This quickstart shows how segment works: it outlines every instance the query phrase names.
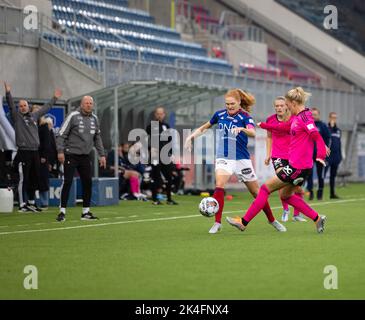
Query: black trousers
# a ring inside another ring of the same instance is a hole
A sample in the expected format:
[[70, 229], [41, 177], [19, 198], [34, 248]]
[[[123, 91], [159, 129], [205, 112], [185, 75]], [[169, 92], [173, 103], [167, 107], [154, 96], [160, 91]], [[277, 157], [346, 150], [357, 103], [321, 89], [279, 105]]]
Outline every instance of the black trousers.
[[331, 163], [326, 167], [325, 172], [325, 177], [327, 173], [329, 169], [330, 171], [330, 196], [335, 195], [335, 180], [337, 175], [337, 171], [340, 163]]
[[[316, 170], [317, 168], [318, 184], [318, 192], [321, 196], [323, 191], [324, 185], [324, 168], [322, 164], [316, 161], [315, 160]], [[313, 169], [311, 173], [308, 177], [307, 180], [307, 190], [311, 192], [313, 191]]]
[[22, 205], [25, 201], [25, 192], [27, 195], [28, 200], [35, 200], [35, 191], [39, 190], [40, 176], [40, 161], [39, 154], [38, 150], [34, 151], [24, 150], [18, 150], [15, 160], [19, 173], [19, 183], [18, 188], [19, 200], [19, 204]]
[[157, 201], [157, 197], [158, 189], [162, 187], [163, 182], [161, 177], [161, 173], [162, 173], [167, 182], [166, 189], [167, 200], [171, 202], [171, 195], [172, 175], [173, 169], [174, 167], [172, 163], [170, 164], [164, 164], [160, 163], [156, 165], [152, 165], [151, 175], [152, 189], [152, 199], [153, 201]]
[[47, 160], [45, 163], [40, 163], [40, 179], [39, 190], [40, 192], [44, 192], [49, 190], [49, 169], [48, 167], [49, 165]]
[[73, 180], [76, 168], [79, 174], [83, 190], [83, 207], [90, 207], [91, 196], [92, 188], [92, 168], [90, 156], [88, 155], [65, 154], [64, 171], [64, 178], [61, 195], [61, 207], [66, 208], [70, 190]]

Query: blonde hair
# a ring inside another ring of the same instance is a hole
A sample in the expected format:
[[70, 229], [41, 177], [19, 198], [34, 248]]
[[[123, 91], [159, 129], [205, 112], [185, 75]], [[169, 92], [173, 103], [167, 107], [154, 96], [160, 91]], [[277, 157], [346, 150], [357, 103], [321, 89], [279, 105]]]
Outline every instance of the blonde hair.
[[232, 97], [236, 99], [236, 100], [241, 102], [240, 103], [241, 108], [248, 112], [251, 112], [252, 107], [256, 102], [255, 98], [252, 94], [248, 93], [243, 90], [239, 89], [231, 89], [233, 90], [229, 90], [225, 95], [225, 97]]
[[311, 95], [311, 93], [307, 92], [306, 93], [302, 87], [296, 87], [296, 88], [289, 90], [285, 96], [285, 98], [291, 101], [292, 102], [294, 101], [301, 105], [303, 105]]
[[285, 100], [286, 100], [284, 96], [277, 96], [273, 101], [273, 107], [275, 107], [275, 103], [277, 100], [281, 100], [285, 102]]
[[[41, 108], [41, 106], [34, 104], [31, 109], [32, 112], [35, 112], [40, 110]], [[45, 116], [42, 116], [38, 119], [38, 123], [41, 125], [45, 124]]]

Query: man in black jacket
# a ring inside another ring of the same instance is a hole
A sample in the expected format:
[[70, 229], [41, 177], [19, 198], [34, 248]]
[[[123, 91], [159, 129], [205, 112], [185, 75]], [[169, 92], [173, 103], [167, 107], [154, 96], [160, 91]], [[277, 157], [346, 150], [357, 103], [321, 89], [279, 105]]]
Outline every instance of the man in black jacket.
[[[314, 118], [315, 124], [325, 143], [328, 148], [330, 141], [330, 133], [326, 124], [320, 120], [320, 112], [318, 108], [314, 107], [311, 109], [313, 118]], [[313, 161], [315, 162], [317, 172], [318, 180], [317, 200], [323, 200], [324, 178], [324, 168], [322, 164], [317, 161]], [[310, 193], [309, 200], [313, 200], [314, 196], [313, 189], [313, 169], [312, 172], [309, 176], [307, 180], [307, 189]], [[317, 151], [316, 147], [315, 145], [314, 150], [313, 159], [315, 160]]]
[[[172, 176], [174, 167], [171, 156], [173, 150], [169, 150], [168, 154], [164, 156], [161, 152], [166, 151], [164, 147], [169, 143], [171, 143], [171, 137], [166, 141], [160, 137], [171, 127], [164, 121], [166, 114], [163, 107], [157, 107], [154, 112], [154, 120], [147, 126], [146, 130], [149, 137], [149, 154], [150, 164], [152, 168], [151, 172], [152, 188], [152, 196], [153, 204], [158, 205], [162, 204], [157, 198], [158, 189], [162, 188], [161, 172], [167, 181], [166, 186], [167, 204], [172, 205], [178, 205], [171, 197]], [[158, 148], [154, 145], [158, 140]], [[166, 162], [164, 158], [168, 158]]]

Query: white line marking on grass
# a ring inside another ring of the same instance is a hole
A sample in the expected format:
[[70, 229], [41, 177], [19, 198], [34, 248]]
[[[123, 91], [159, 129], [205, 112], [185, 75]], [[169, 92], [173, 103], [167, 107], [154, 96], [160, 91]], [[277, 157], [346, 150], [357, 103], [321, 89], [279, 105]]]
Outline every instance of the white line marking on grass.
[[[150, 222], [174, 220], [201, 217], [198, 213], [194, 215], [182, 216], [169, 217], [148, 219], [134, 220], [123, 221], [103, 223], [99, 223], [83, 225], [55, 228], [40, 229], [22, 230], [16, 231], [0, 232], [0, 235], [23, 234], [26, 233], [32, 233], [53, 231], [57, 231], [86, 228], [99, 227], [111, 225], [127, 224], [134, 223]], [[334, 204], [350, 202], [361, 201], [365, 200], [365, 198], [358, 198], [356, 199], [352, 199], [332, 201], [328, 202], [314, 203], [310, 206], [320, 206], [328, 204]], [[229, 211], [225, 212], [225, 214], [233, 213], [238, 212], [243, 212], [243, 210]], [[281, 207], [274, 207], [271, 209], [280, 209]]]
[[131, 215], [133, 216], [129, 216], [129, 218], [134, 218], [139, 216], [137, 215]]
[[159, 221], [171, 220], [184, 219], [195, 217], [200, 217], [200, 215], [191, 215], [189, 216], [172, 217], [166, 218], [162, 218], [148, 219], [138, 220], [128, 221], [112, 222], [104, 223], [92, 224], [84, 225], [69, 227], [65, 227], [46, 229], [23, 230], [18, 231], [6, 232], [1, 232], [0, 235], [18, 234], [27, 233], [43, 232], [52, 231], [57, 231], [75, 229], [106, 226], [111, 225], [134, 223], [148, 222]]

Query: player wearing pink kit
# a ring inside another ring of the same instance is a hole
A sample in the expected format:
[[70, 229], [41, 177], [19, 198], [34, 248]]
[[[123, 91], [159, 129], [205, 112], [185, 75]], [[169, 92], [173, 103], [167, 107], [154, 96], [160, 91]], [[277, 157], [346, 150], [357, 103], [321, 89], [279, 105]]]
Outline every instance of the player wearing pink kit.
[[289, 149], [289, 163], [278, 171], [276, 176], [269, 179], [261, 187], [258, 195], [246, 213], [243, 218], [239, 217], [233, 218], [227, 217], [227, 222], [239, 229], [239, 230], [244, 231], [249, 223], [261, 210], [267, 201], [270, 193], [282, 189], [281, 198], [315, 222], [316, 228], [318, 233], [324, 232], [324, 225], [326, 220], [326, 216], [320, 216], [301, 198], [294, 194], [296, 187], [303, 184], [313, 165], [313, 157], [314, 142], [317, 146], [317, 156], [316, 161], [320, 162], [324, 165], [326, 156], [328, 152], [324, 142], [315, 125], [310, 111], [304, 105], [309, 95], [300, 86], [289, 91], [285, 96], [287, 105], [290, 111], [294, 116], [292, 121], [283, 123], [276, 125], [262, 124], [263, 128], [267, 129], [290, 132], [291, 137]]
[[[291, 136], [289, 132], [268, 129], [266, 143], [267, 155], [265, 160], [265, 164], [268, 165], [272, 162], [275, 172], [278, 172], [282, 168], [289, 164], [289, 148]], [[293, 118], [285, 103], [285, 97], [280, 96], [275, 99], [273, 105], [276, 113], [267, 118], [266, 124], [276, 127], [282, 123], [287, 121], [291, 122]], [[288, 203], [282, 199], [283, 212], [281, 220], [284, 222], [288, 221], [288, 217], [290, 212]], [[293, 221], [302, 222], [307, 222], [304, 218], [300, 216], [300, 212], [294, 209]], [[303, 198], [304, 191], [298, 186], [295, 194]], [[281, 190], [279, 190], [279, 195], [281, 194]]]

